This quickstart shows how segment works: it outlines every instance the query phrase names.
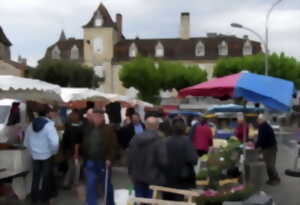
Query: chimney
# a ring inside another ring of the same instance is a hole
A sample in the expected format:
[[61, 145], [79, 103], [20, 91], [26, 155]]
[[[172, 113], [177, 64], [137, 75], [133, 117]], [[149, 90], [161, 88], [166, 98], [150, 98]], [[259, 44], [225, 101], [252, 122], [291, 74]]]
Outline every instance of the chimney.
[[188, 13], [181, 13], [181, 21], [180, 34], [180, 38], [184, 40], [186, 40], [190, 38], [190, 14]]
[[119, 12], [117, 15], [116, 13], [116, 21], [117, 27], [120, 33], [122, 33], [122, 16]]

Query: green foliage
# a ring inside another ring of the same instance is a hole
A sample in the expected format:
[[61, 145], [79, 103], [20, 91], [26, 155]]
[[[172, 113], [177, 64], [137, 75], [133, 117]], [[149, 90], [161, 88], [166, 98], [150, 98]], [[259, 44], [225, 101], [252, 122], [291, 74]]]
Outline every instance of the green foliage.
[[123, 84], [123, 86], [127, 88], [132, 87], [136, 88], [139, 92], [139, 97], [143, 100], [151, 102], [156, 102], [158, 98], [159, 94], [160, 84], [160, 74], [158, 70], [155, 66], [153, 59], [145, 57], [139, 57], [128, 63], [124, 64], [119, 74], [119, 77]]
[[90, 88], [97, 85], [100, 79], [94, 75], [94, 73], [92, 69], [86, 66], [76, 63], [69, 61], [54, 60], [48, 61], [43, 61], [38, 65], [36, 69], [32, 69], [28, 75], [28, 76], [33, 78], [38, 79], [65, 87], [88, 87]]
[[[244, 70], [247, 70], [254, 73], [261, 74], [265, 74], [265, 60], [264, 54], [258, 54], [258, 55], [242, 57], [224, 58], [218, 61], [215, 67], [214, 72], [214, 76], [219, 77], [232, 74], [237, 73]], [[286, 56], [282, 53], [279, 55], [275, 53], [269, 56], [269, 74], [272, 76], [281, 78], [293, 81], [298, 88], [300, 88], [300, 63], [294, 58]]]
[[209, 186], [211, 188], [217, 189], [218, 187], [218, 181], [227, 177], [223, 175], [229, 170], [229, 169], [234, 167], [237, 163], [239, 159], [241, 151], [240, 145], [242, 144], [237, 140], [232, 138], [228, 140], [228, 145], [225, 147], [221, 147], [217, 149], [212, 150], [208, 155], [207, 167], [209, 180], [210, 181]]
[[207, 73], [196, 66], [186, 66], [181, 63], [176, 63], [165, 61], [160, 61], [156, 62], [153, 58], [139, 56], [130, 62], [123, 65], [123, 67], [119, 73], [119, 77], [123, 84], [126, 88], [133, 87], [139, 91], [140, 99], [155, 103], [159, 99], [159, 90], [169, 90], [173, 89], [179, 90], [186, 87], [191, 86], [204, 81], [207, 80]]

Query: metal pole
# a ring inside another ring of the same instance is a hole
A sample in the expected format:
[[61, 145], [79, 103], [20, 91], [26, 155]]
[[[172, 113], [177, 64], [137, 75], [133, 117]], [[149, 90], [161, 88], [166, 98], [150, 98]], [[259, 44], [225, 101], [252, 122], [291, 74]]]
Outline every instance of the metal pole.
[[266, 48], [265, 53], [265, 75], [268, 76], [269, 72], [269, 58], [268, 60], [269, 54], [269, 20], [272, 12], [276, 6], [280, 3], [281, 3], [282, 0], [277, 0], [272, 6], [269, 10], [266, 16], [265, 29], [265, 50]]

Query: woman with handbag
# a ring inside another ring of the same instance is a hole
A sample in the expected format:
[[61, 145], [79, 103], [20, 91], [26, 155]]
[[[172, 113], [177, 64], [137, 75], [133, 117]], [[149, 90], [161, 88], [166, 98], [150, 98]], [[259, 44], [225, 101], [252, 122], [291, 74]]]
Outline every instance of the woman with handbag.
[[[165, 141], [167, 158], [167, 166], [165, 167], [166, 185], [168, 187], [180, 189], [190, 189], [195, 187], [195, 180], [196, 182], [195, 176], [194, 167], [197, 163], [197, 153], [191, 142], [189, 138], [186, 134], [186, 128], [184, 120], [180, 119], [174, 119], [172, 123], [173, 134]], [[184, 197], [179, 195], [166, 193], [164, 195], [164, 199], [167, 200], [179, 201], [183, 201]]]

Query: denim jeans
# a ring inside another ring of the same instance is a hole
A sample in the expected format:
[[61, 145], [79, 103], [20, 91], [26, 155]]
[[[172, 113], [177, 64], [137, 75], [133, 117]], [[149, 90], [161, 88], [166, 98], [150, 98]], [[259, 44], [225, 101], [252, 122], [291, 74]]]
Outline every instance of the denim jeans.
[[40, 201], [45, 202], [49, 202], [49, 201], [51, 197], [52, 186], [51, 179], [52, 163], [51, 159], [47, 159], [49, 160], [33, 160], [33, 178], [31, 190], [31, 198], [33, 203]]
[[135, 182], [134, 185], [135, 195], [136, 197], [145, 198], [152, 198], [152, 189], [151, 191], [148, 184]]
[[[97, 183], [101, 184], [101, 185], [105, 186], [106, 170], [105, 162], [103, 161], [99, 161], [87, 160], [84, 166], [85, 170], [86, 182], [87, 180], [86, 187], [86, 195], [87, 205], [97, 205]], [[114, 191], [113, 186], [111, 182], [111, 172], [109, 169], [108, 179], [107, 190], [107, 194], [106, 205], [114, 205]]]

